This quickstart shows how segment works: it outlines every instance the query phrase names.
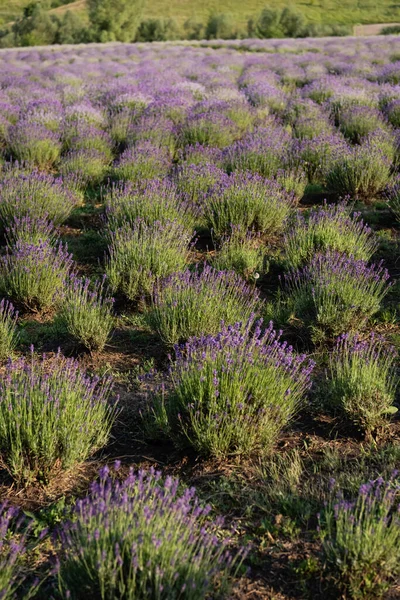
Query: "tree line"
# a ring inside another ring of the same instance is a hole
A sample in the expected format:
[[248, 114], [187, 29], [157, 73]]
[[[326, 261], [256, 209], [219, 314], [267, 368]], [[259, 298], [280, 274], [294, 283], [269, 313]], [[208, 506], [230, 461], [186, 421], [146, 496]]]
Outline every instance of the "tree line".
[[[48, 0], [32, 1], [26, 6], [21, 17], [11, 24], [0, 30], [0, 47], [45, 45], [119, 41], [124, 42], [146, 42], [184, 39], [193, 40], [208, 39], [263, 38], [314, 37], [332, 35], [347, 35], [351, 33], [351, 28], [343, 25], [326, 25], [307, 22], [303, 14], [292, 6], [288, 6], [278, 9], [267, 6], [257, 15], [249, 19], [246, 29], [237, 25], [232, 15], [225, 13], [210, 15], [206, 24], [194, 18], [187, 19], [181, 28], [173, 18], [142, 18], [145, 0], [87, 0], [88, 19], [83, 19], [78, 13], [68, 10], [62, 15], [50, 13]], [[57, 4], [64, 3], [59, 0]]]

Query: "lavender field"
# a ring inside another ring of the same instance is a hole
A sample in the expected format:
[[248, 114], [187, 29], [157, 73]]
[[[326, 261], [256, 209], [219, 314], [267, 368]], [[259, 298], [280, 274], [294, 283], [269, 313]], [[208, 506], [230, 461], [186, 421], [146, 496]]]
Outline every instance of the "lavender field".
[[5, 50], [0, 58], [0, 599], [142, 600], [263, 599], [276, 600], [400, 598], [400, 430], [398, 393], [400, 330], [400, 38], [389, 37], [218, 41], [189, 44], [116, 44]]

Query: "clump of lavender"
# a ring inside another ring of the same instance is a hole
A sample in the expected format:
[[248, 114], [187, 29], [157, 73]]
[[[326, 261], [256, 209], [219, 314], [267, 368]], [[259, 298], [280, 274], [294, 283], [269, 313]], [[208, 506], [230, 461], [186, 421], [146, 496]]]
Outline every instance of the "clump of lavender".
[[180, 144], [182, 147], [199, 144], [220, 148], [226, 147], [239, 137], [240, 130], [231, 118], [219, 112], [210, 112], [196, 113], [196, 112], [188, 116], [187, 120], [181, 127], [179, 135]]
[[54, 248], [47, 239], [36, 244], [19, 240], [12, 249], [7, 248], [6, 253], [0, 260], [0, 269], [1, 277], [0, 288], [3, 294], [9, 297], [17, 304], [29, 311], [46, 311], [56, 305], [62, 298], [66, 281], [73, 265], [72, 255], [68, 253], [67, 247], [61, 243]]
[[350, 217], [350, 210], [347, 203], [343, 202], [336, 205], [330, 205], [326, 204], [311, 211], [308, 220], [300, 215], [296, 215], [296, 220], [284, 237], [285, 263], [290, 268], [297, 268], [305, 264], [314, 257], [316, 253], [328, 250], [333, 250], [353, 256], [354, 258], [368, 261], [376, 250], [378, 245], [378, 241], [371, 228], [366, 225], [360, 218], [360, 213], [355, 213]]
[[386, 107], [385, 112], [389, 121], [393, 127], [400, 128], [400, 98], [392, 100]]
[[242, 322], [231, 326], [222, 325], [219, 334], [192, 338], [183, 347], [175, 346], [176, 361], [172, 362], [170, 367], [171, 389], [167, 396], [161, 395], [156, 398], [154, 409], [155, 424], [165, 433], [178, 443], [183, 441], [192, 446], [201, 454], [220, 457], [232, 454], [247, 454], [255, 451], [268, 452], [276, 441], [279, 434], [298, 410], [310, 385], [310, 375], [315, 363], [307, 360], [305, 355], [296, 355], [291, 347], [279, 341], [281, 334], [274, 331], [272, 321], [264, 331], [261, 320], [256, 322], [252, 316], [245, 326]]
[[18, 313], [10, 302], [4, 299], [2, 299], [0, 303], [0, 360], [3, 360], [9, 357], [14, 349], [18, 338], [17, 329], [17, 325]]
[[133, 225], [139, 217], [150, 225], [156, 221], [163, 223], [175, 220], [179, 222], [190, 231], [193, 230], [197, 213], [192, 202], [181, 198], [178, 194], [175, 186], [170, 180], [152, 180], [134, 184], [130, 182], [113, 185], [105, 195], [105, 202], [108, 227], [111, 231], [126, 225]]
[[181, 153], [183, 156], [185, 163], [194, 165], [211, 164], [217, 167], [222, 167], [223, 161], [223, 152], [221, 149], [196, 143], [195, 145], [186, 146]]
[[115, 415], [115, 408], [108, 404], [112, 381], [87, 377], [80, 369], [78, 363], [59, 354], [52, 360], [43, 359], [38, 362], [33, 355], [27, 359], [10, 360], [0, 379], [0, 451], [2, 462], [15, 480], [21, 483], [36, 479], [47, 480], [58, 468], [67, 469], [89, 457], [94, 451], [106, 444]]
[[79, 188], [83, 190], [89, 186], [93, 187], [101, 183], [105, 176], [109, 162], [109, 158], [99, 149], [91, 149], [71, 150], [60, 158], [59, 171], [63, 178], [68, 181], [74, 178]]
[[338, 338], [334, 349], [329, 358], [329, 367], [326, 380], [322, 386], [322, 394], [327, 409], [336, 412], [352, 422], [357, 427], [368, 434], [385, 424], [389, 415], [394, 413], [398, 410], [393, 405], [396, 389], [395, 364], [397, 355], [394, 347], [385, 345], [383, 339], [372, 333], [365, 340], [356, 335], [343, 334]]
[[366, 142], [365, 144], [350, 149], [335, 161], [329, 170], [326, 177], [326, 185], [328, 190], [336, 193], [342, 196], [360, 197], [370, 201], [379, 193], [383, 190], [389, 181], [391, 172], [391, 161], [384, 151], [375, 144]]
[[396, 217], [399, 222], [400, 220], [400, 176], [388, 187], [386, 194], [387, 202], [390, 208]]
[[307, 266], [284, 276], [284, 290], [287, 314], [300, 320], [302, 324], [327, 334], [337, 335], [347, 330], [360, 329], [366, 324], [369, 318], [379, 310], [383, 298], [386, 294], [390, 287], [388, 271], [382, 267], [382, 262], [369, 266], [365, 261], [334, 251], [329, 251], [324, 254], [317, 254]]
[[22, 119], [17, 123], [9, 128], [7, 139], [9, 149], [16, 160], [34, 164], [40, 168], [46, 168], [50, 167], [58, 160], [61, 150], [61, 141], [58, 133], [51, 131], [45, 126], [31, 121], [28, 119]]
[[45, 240], [54, 245], [56, 238], [56, 231], [53, 223], [44, 217], [39, 217], [23, 216], [21, 217], [15, 216], [10, 225], [11, 226], [5, 228], [5, 233], [7, 242], [10, 248], [19, 242], [30, 243], [34, 245], [38, 245]]
[[210, 506], [201, 506], [194, 488], [181, 489], [179, 480], [168, 477], [162, 480], [161, 473], [152, 469], [147, 472], [142, 470], [135, 474], [132, 470], [124, 481], [113, 480], [108, 468], [104, 467], [100, 472], [100, 480], [92, 484], [89, 496], [77, 502], [72, 520], [61, 527], [58, 534], [61, 542], [59, 577], [62, 598], [74, 597], [89, 589], [92, 596], [104, 600], [121, 597], [127, 600], [144, 600], [150, 597], [165, 600], [169, 598], [179, 598], [183, 600], [202, 600], [206, 597], [223, 598], [229, 591], [230, 578], [237, 572], [245, 553], [241, 551], [231, 554], [228, 550], [229, 538], [220, 538], [223, 521], [212, 521], [209, 516]]
[[81, 150], [90, 151], [94, 150], [102, 154], [107, 162], [110, 162], [113, 156], [112, 147], [112, 141], [109, 135], [104, 131], [93, 126], [82, 127], [79, 125], [66, 130], [65, 133], [64, 145], [66, 150], [83, 151]]
[[268, 265], [266, 259], [266, 253], [262, 246], [262, 241], [260, 235], [250, 232], [242, 233], [239, 228], [234, 228], [231, 235], [226, 237], [221, 240], [221, 244], [212, 263], [213, 267], [220, 271], [234, 271], [243, 276], [246, 280], [255, 282], [260, 276], [265, 274], [268, 270]]
[[350, 142], [354, 144], [360, 144], [363, 138], [384, 125], [382, 115], [378, 110], [365, 106], [352, 106], [339, 112], [338, 117], [339, 125], [339, 129]]
[[293, 207], [294, 199], [292, 195], [287, 192], [275, 180], [267, 180], [256, 174], [238, 172], [226, 177], [221, 181], [214, 185], [204, 199], [204, 213], [207, 224], [217, 240], [231, 232], [232, 226], [239, 227], [244, 231], [251, 229], [258, 231], [264, 234], [273, 234], [281, 230]]
[[191, 235], [176, 221], [167, 222], [163, 223], [159, 221], [149, 224], [142, 218], [137, 218], [133, 223], [117, 229], [110, 233], [109, 256], [106, 261], [106, 273], [113, 291], [122, 293], [130, 300], [137, 300], [140, 296], [151, 294], [155, 283], [159, 278], [166, 277], [172, 273], [184, 269], [188, 260], [188, 254]]
[[22, 587], [26, 581], [26, 577], [21, 568], [21, 560], [26, 552], [28, 530], [22, 531], [22, 520], [18, 509], [3, 502], [0, 506], [0, 594], [1, 600], [14, 600], [18, 591], [18, 597], [22, 600], [27, 600], [32, 597], [38, 588], [38, 583], [34, 583], [30, 585], [29, 592], [23, 592]]
[[89, 351], [99, 351], [103, 350], [112, 330], [114, 321], [112, 313], [113, 298], [107, 296], [107, 291], [105, 287], [105, 277], [91, 285], [91, 281], [87, 278], [81, 278], [73, 277], [67, 285], [59, 316], [60, 321], [68, 333], [78, 344], [82, 345]]
[[291, 155], [291, 160], [294, 164], [298, 164], [305, 171], [309, 184], [325, 184], [326, 176], [332, 165], [344, 152], [348, 151], [348, 147], [344, 138], [334, 133], [330, 134], [322, 134], [311, 139], [305, 139], [297, 141], [293, 145]]
[[382, 597], [399, 575], [400, 571], [400, 506], [398, 502], [400, 487], [396, 471], [387, 482], [381, 478], [369, 481], [360, 486], [357, 497], [352, 501], [347, 501], [340, 492], [327, 504], [323, 516], [319, 516], [319, 532], [326, 560], [335, 576], [342, 593], [347, 593], [351, 599], [363, 598], [372, 600]]
[[177, 189], [182, 196], [192, 202], [199, 203], [206, 193], [215, 185], [219, 182], [226, 180], [226, 175], [224, 171], [210, 163], [190, 164], [192, 163], [184, 163], [177, 168], [175, 173]]
[[228, 172], [237, 171], [250, 171], [267, 178], [273, 177], [286, 165], [288, 152], [291, 140], [290, 135], [281, 128], [276, 126], [265, 128], [260, 128], [228, 147], [224, 154], [225, 162], [225, 166]]
[[146, 316], [147, 322], [166, 344], [171, 345], [184, 341], [193, 336], [199, 336], [203, 334], [215, 334], [219, 331], [221, 320], [229, 324], [239, 321], [247, 321], [250, 315], [261, 309], [258, 292], [234, 272], [218, 271], [206, 265], [202, 270], [190, 271], [174, 274], [162, 281], [156, 286], [153, 294], [151, 306], [147, 308]]
[[55, 178], [50, 175], [36, 171], [28, 173], [18, 168], [8, 170], [0, 182], [0, 218], [4, 227], [12, 225], [15, 218], [29, 217], [33, 219], [47, 219], [57, 225], [66, 220], [78, 202], [77, 198], [65, 185], [61, 178]]
[[171, 159], [169, 151], [166, 147], [155, 146], [150, 142], [146, 141], [137, 144], [136, 146], [126, 149], [115, 163], [112, 169], [112, 175], [116, 180], [141, 181], [147, 179], [161, 178], [167, 176], [169, 170], [171, 166]]

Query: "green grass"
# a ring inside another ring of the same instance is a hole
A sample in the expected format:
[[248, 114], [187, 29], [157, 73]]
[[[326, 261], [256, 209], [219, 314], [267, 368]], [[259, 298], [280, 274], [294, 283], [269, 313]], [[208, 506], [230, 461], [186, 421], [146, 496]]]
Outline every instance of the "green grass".
[[[269, 5], [278, 8], [290, 4], [302, 11], [308, 20], [315, 23], [339, 24], [350, 24], [387, 23], [400, 21], [400, 2], [395, 0], [382, 0], [378, 3], [374, 0], [310, 0], [306, 1], [296, 0], [269, 0], [250, 0], [246, 2], [239, 0], [204, 0], [200, 2], [193, 0], [171, 0], [167, 2], [163, 0], [147, 0], [143, 18], [157, 17], [174, 18], [181, 26], [189, 17], [205, 22], [211, 13], [230, 13], [241, 30], [245, 30], [248, 19], [261, 11], [264, 6]], [[0, 22], [5, 23], [17, 17], [23, 9], [31, 0], [0, 0]], [[82, 14], [85, 12], [84, 0], [78, 0], [71, 4], [58, 7], [52, 11], [61, 14], [67, 10], [73, 10]]]

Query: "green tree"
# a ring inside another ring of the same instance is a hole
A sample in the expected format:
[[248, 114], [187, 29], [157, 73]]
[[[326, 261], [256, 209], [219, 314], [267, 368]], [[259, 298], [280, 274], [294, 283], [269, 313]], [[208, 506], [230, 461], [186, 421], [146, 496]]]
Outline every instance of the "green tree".
[[63, 16], [59, 23], [59, 26], [56, 38], [56, 43], [63, 44], [74, 44], [88, 42], [88, 32], [78, 14], [68, 10]]
[[273, 8], [265, 7], [262, 11], [255, 24], [254, 28], [254, 32], [257, 37], [262, 38], [280, 38], [284, 36], [280, 21], [281, 14], [279, 10], [271, 9]]
[[233, 19], [231, 15], [222, 13], [223, 14], [211, 14], [206, 25], [205, 36], [208, 39], [232, 39], [237, 37], [236, 31], [234, 29], [234, 24]]
[[43, 4], [39, 2], [31, 2], [24, 10], [23, 17], [17, 20], [12, 27], [12, 31], [14, 38], [14, 46], [24, 46], [47, 45], [55, 43], [58, 27], [58, 21], [56, 17], [51, 16], [47, 13]]
[[88, 0], [87, 5], [89, 18], [91, 27], [90, 31], [93, 41], [105, 42], [112, 41], [130, 42], [134, 40], [139, 25], [141, 20], [145, 0]]

